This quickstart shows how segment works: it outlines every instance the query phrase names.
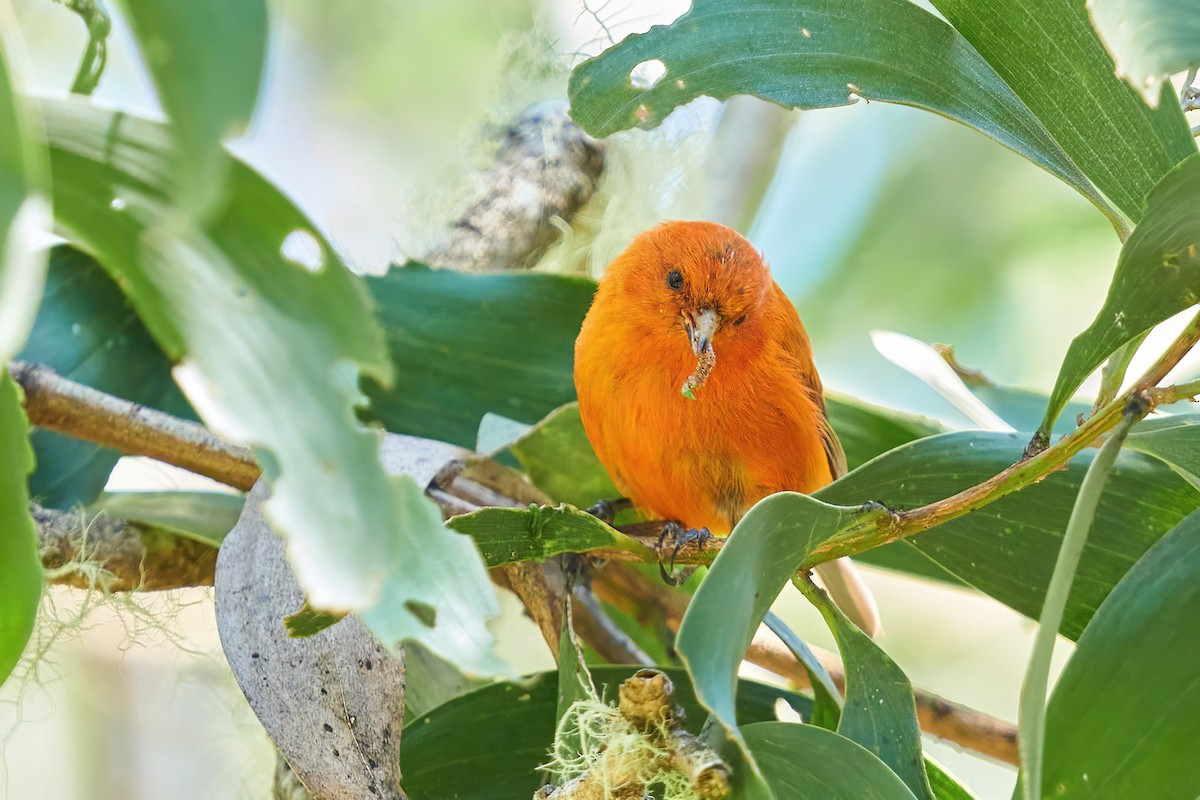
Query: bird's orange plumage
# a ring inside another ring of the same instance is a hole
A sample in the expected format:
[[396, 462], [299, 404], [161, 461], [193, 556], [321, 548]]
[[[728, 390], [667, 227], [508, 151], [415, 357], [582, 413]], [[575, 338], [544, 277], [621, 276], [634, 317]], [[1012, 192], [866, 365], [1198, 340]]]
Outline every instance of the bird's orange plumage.
[[[845, 456], [827, 418], [822, 389], [801, 319], [750, 244], [732, 229], [706, 222], [667, 222], [639, 236], [607, 269], [575, 344], [575, 380], [582, 421], [592, 446], [618, 488], [647, 515], [727, 534], [751, 506], [766, 495], [781, 491], [812, 492], [845, 472]], [[834, 599], [864, 631], [874, 636], [881, 629], [873, 598], [847, 559], [817, 567]], [[683, 394], [695, 386], [692, 399]]]
[[[808, 493], [830, 482], [844, 470], [844, 455], [826, 417], [823, 395], [807, 335], [796, 312], [753, 247], [733, 229], [707, 222], [667, 222], [641, 235], [607, 268], [575, 346], [575, 381], [583, 423], [590, 442], [618, 488], [648, 515], [727, 534], [749, 507], [768, 494], [788, 490]], [[710, 376], [690, 400], [680, 390], [697, 365], [697, 355], [687, 329], [705, 309], [712, 309], [718, 322], [710, 343], [717, 360]]]

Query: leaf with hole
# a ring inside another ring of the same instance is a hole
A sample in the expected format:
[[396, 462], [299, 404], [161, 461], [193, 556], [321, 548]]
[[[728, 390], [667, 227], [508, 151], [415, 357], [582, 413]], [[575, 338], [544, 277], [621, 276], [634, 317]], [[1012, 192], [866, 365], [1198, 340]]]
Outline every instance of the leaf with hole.
[[[289, 541], [288, 556], [314, 607], [335, 610], [360, 609], [372, 630], [391, 645], [412, 634], [470, 670], [485, 672], [500, 669], [485, 622], [497, 610], [482, 562], [471, 541], [445, 529], [438, 509], [411, 477], [385, 473], [379, 432], [362, 428], [355, 416], [361, 375], [387, 380], [392, 370], [362, 282], [348, 272], [303, 214], [269, 183], [234, 158], [228, 161], [231, 200], [205, 228], [173, 233], [156, 227], [169, 215], [171, 143], [163, 126], [143, 119], [76, 104], [45, 101], [57, 216], [66, 233], [84, 244], [119, 281], [167, 357], [184, 362], [175, 372], [204, 421], [223, 435], [251, 444], [272, 490], [265, 514]], [[316, 269], [287, 261], [280, 251], [284, 241], [298, 234], [313, 240], [321, 259]], [[440, 613], [436, 632], [405, 611], [409, 600], [442, 609], [469, 604], [472, 613]], [[454, 570], [428, 568], [429, 564], [454, 564]]]
[[[568, 90], [572, 116], [587, 132], [600, 137], [634, 127], [649, 128], [660, 124], [673, 109], [704, 94], [722, 100], [737, 94], [750, 94], [788, 107], [811, 109], [846, 105], [860, 98], [898, 103], [926, 109], [973, 127], [1072, 185], [1115, 220], [1117, 214], [1001, 76], [948, 24], [906, 0], [696, 0], [691, 9], [671, 24], [629, 37], [573, 70]], [[657, 80], [630, 80], [651, 64], [659, 66]]]
[[1096, 29], [1116, 63], [1116, 72], [1142, 93], [1147, 103], [1156, 106], [1162, 96], [1171, 103], [1171, 94], [1159, 94], [1162, 87], [1171, 88], [1169, 75], [1200, 64], [1200, 21], [1195, 4], [1188, 0], [1091, 0], [1087, 6]]

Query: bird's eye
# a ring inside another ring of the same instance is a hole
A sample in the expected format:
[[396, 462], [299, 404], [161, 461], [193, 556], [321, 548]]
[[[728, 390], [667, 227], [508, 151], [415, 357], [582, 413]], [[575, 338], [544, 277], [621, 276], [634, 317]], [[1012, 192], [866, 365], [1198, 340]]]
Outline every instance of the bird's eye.
[[739, 326], [746, 321], [746, 315], [741, 315], [734, 323], [735, 326]]
[[679, 270], [673, 270], [667, 274], [667, 285], [673, 290], [677, 291], [683, 288], [684, 278]]

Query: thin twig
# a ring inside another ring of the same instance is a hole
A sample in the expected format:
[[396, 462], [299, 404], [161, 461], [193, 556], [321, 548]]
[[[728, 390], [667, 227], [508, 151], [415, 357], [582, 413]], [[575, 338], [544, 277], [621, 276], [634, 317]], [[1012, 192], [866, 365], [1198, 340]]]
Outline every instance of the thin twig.
[[43, 428], [110, 447], [129, 455], [147, 456], [207, 477], [243, 491], [249, 491], [261, 473], [250, 450], [222, 441], [203, 426], [96, 390], [62, 377], [47, 366], [13, 361], [8, 369], [25, 393], [24, 408], [31, 423]]

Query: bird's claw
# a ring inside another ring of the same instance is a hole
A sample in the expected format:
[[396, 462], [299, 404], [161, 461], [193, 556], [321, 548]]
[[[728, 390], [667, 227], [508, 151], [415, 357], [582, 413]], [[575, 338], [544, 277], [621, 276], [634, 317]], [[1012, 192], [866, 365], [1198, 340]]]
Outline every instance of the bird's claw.
[[617, 514], [632, 507], [631, 501], [626, 498], [620, 497], [617, 498], [600, 500], [588, 508], [586, 512], [608, 524], [612, 524]]
[[[664, 582], [673, 586], [679, 585], [689, 577], [694, 570], [686, 570], [679, 574], [674, 573], [676, 559], [680, 551], [689, 546], [694, 546], [697, 552], [702, 551], [707, 544], [716, 538], [707, 528], [687, 529], [675, 522], [668, 522], [663, 528], [656, 545], [656, 551], [659, 555], [659, 569]], [[673, 543], [668, 567], [663, 562], [662, 556], [664, 544], [669, 538]]]

